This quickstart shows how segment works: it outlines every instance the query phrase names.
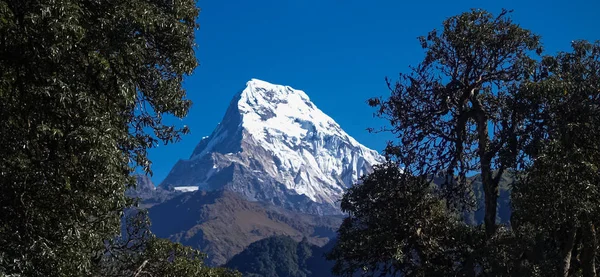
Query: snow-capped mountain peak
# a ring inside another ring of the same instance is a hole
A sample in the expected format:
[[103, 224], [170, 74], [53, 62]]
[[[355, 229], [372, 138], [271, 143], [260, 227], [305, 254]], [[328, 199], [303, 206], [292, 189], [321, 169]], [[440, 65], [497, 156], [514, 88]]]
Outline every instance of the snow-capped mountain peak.
[[309, 137], [317, 133], [341, 136], [353, 145], [359, 147], [359, 143], [343, 131], [335, 121], [315, 106], [304, 91], [294, 89], [288, 86], [276, 85], [257, 79], [253, 79], [248, 82], [246, 87], [241, 93], [238, 107], [243, 117], [243, 127], [256, 139], [264, 140], [269, 133], [283, 134], [286, 142], [300, 144], [303, 138]]
[[237, 191], [252, 200], [262, 200], [285, 206], [295, 206], [294, 202], [325, 204], [334, 207], [345, 189], [357, 182], [360, 176], [369, 172], [374, 164], [384, 160], [377, 152], [367, 148], [345, 133], [335, 121], [315, 106], [304, 91], [281, 85], [277, 85], [256, 79], [250, 79], [243, 90], [234, 97], [222, 121], [211, 135], [201, 140], [189, 160], [180, 160], [163, 182], [162, 186], [198, 186], [203, 189], [217, 189], [223, 187]]

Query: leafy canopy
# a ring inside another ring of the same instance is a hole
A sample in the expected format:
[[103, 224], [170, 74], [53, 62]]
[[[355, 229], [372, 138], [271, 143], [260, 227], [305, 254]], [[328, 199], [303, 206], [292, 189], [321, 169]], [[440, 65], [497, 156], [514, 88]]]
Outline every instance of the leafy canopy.
[[[0, 157], [0, 274], [21, 274], [25, 276], [90, 276], [105, 254], [106, 241], [119, 233], [121, 217], [125, 209], [134, 203], [123, 194], [135, 181], [129, 174], [138, 166], [150, 173], [147, 150], [157, 144], [177, 141], [188, 130], [164, 123], [164, 116], [185, 117], [191, 103], [186, 98], [182, 83], [184, 76], [191, 74], [197, 64], [194, 52], [194, 33], [199, 10], [193, 0], [0, 0]], [[146, 254], [152, 256], [167, 253], [188, 256], [191, 250], [153, 239], [146, 247]], [[177, 272], [180, 262], [172, 263], [162, 269]]]
[[[473, 10], [447, 19], [442, 32], [433, 31], [420, 40], [426, 54], [423, 61], [393, 85], [388, 81], [391, 91], [389, 99], [373, 98], [368, 103], [378, 109], [376, 114], [390, 120], [392, 132], [398, 136], [398, 143], [389, 143], [385, 151], [389, 163], [379, 167], [344, 195], [341, 207], [350, 214], [339, 230], [339, 239], [329, 258], [336, 262], [335, 273], [348, 277], [359, 272], [371, 276], [597, 276], [598, 240], [597, 236], [600, 172], [598, 137], [600, 133], [600, 43], [573, 42], [573, 51], [536, 59], [541, 52], [539, 37], [512, 22], [506, 11], [495, 17], [485, 11]], [[514, 214], [508, 227], [496, 224], [499, 184], [509, 174], [516, 178], [509, 192]], [[484, 226], [471, 226], [464, 223], [465, 209], [474, 205], [473, 184], [479, 178], [483, 184]], [[467, 178], [473, 172], [479, 172], [478, 178]]]
[[476, 170], [481, 174], [485, 200], [485, 219], [486, 235], [492, 236], [496, 228], [496, 216], [498, 185], [504, 171], [513, 166], [518, 148], [517, 130], [523, 117], [512, 108], [517, 86], [528, 79], [535, 68], [535, 61], [530, 57], [533, 52], [541, 53], [541, 46], [538, 36], [514, 23], [505, 10], [496, 16], [482, 10], [472, 10], [444, 20], [442, 31], [433, 30], [427, 36], [418, 38], [425, 53], [424, 59], [407, 74], [400, 74], [399, 80], [394, 84], [387, 80], [391, 93], [388, 99], [374, 98], [368, 101], [370, 105], [377, 108], [377, 115], [389, 120], [391, 127], [390, 131], [398, 136], [398, 144], [388, 144], [386, 151], [388, 156], [399, 161], [406, 171], [414, 175], [442, 175], [446, 179], [443, 184], [448, 202], [460, 209], [474, 207], [471, 188], [466, 175]]

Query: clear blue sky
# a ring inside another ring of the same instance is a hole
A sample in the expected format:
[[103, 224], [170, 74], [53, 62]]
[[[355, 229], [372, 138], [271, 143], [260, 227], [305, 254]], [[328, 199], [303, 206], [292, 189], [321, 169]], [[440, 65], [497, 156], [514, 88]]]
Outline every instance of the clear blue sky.
[[149, 153], [153, 163], [153, 181], [157, 184], [161, 182], [179, 158], [188, 158], [200, 138], [210, 134], [222, 117], [233, 95], [241, 89], [250, 78], [256, 78], [305, 90], [316, 105], [340, 124], [348, 133], [366, 146], [380, 151], [391, 136], [369, 134], [365, 128], [381, 126], [385, 122], [372, 118], [373, 110], [364, 103], [368, 98], [389, 94], [383, 78], [387, 76], [395, 78], [399, 72], [406, 72], [409, 65], [418, 63], [424, 55], [416, 38], [435, 28], [440, 29], [443, 19], [473, 8], [482, 8], [496, 14], [503, 8], [514, 9], [513, 19], [522, 26], [542, 35], [547, 54], [569, 49], [571, 41], [577, 39], [600, 40], [600, 0], [543, 1], [535, 0], [503, 1], [453, 1], [441, 0], [419, 1], [377, 0], [368, 1], [348, 0], [198, 0], [202, 10], [199, 18], [200, 28], [195, 36], [198, 44], [197, 54], [200, 64], [194, 74], [186, 79], [185, 84], [189, 97], [194, 103], [188, 116], [180, 123], [189, 125], [192, 133], [184, 137], [183, 142], [154, 149]]

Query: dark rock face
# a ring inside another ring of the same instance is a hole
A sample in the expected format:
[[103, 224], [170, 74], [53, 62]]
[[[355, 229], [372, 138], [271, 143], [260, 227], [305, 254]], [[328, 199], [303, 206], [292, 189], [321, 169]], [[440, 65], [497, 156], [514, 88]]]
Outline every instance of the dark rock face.
[[136, 180], [137, 184], [135, 188], [130, 189], [125, 192], [128, 197], [140, 199], [140, 206], [143, 208], [148, 208], [152, 206], [166, 201], [180, 194], [180, 192], [173, 190], [165, 189], [155, 186], [149, 177], [145, 175], [136, 175]]

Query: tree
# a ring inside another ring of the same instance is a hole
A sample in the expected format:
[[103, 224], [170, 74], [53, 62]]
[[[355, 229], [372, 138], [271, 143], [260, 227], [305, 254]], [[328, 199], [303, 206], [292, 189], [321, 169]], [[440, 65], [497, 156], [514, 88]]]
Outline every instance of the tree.
[[[350, 276], [363, 268], [371, 275], [401, 272], [403, 276], [451, 275], [459, 276], [597, 276], [598, 240], [595, 227], [599, 225], [600, 189], [600, 42], [574, 41], [573, 52], [544, 57], [539, 61], [531, 59], [532, 52], [541, 53], [538, 37], [512, 23], [505, 12], [494, 18], [484, 11], [472, 11], [446, 20], [441, 35], [434, 31], [420, 41], [427, 52], [424, 61], [407, 74], [400, 75], [400, 81], [393, 86], [387, 81], [393, 94], [386, 100], [375, 98], [368, 102], [379, 109], [377, 114], [390, 120], [391, 129], [400, 139], [398, 144], [389, 143], [385, 152], [391, 165], [380, 167], [344, 195], [341, 207], [350, 214], [339, 231], [339, 240], [329, 257], [336, 261], [335, 273]], [[479, 226], [467, 226], [453, 218], [472, 198], [466, 173], [479, 170], [483, 184], [485, 201], [484, 234], [479, 234]], [[513, 203], [511, 225], [498, 227], [495, 221], [499, 182], [508, 170], [516, 179], [511, 196]], [[440, 190], [418, 191], [430, 183], [423, 180], [441, 181]], [[414, 235], [416, 229], [430, 235], [424, 242]]]
[[599, 222], [600, 201], [600, 118], [600, 41], [594, 44], [583, 41], [577, 41], [572, 43], [573, 51], [568, 53], [560, 53], [555, 57], [544, 57], [539, 71], [543, 73], [544, 79], [524, 86], [521, 92], [521, 107], [529, 107], [527, 130], [531, 135], [528, 142], [527, 153], [531, 158], [526, 161], [523, 177], [515, 184], [513, 196], [514, 214], [513, 222], [516, 229], [536, 230], [544, 240], [551, 242], [545, 246], [546, 251], [529, 257], [533, 264], [542, 267], [548, 267], [545, 260], [551, 260], [553, 275], [570, 276], [580, 269], [584, 276], [596, 276], [597, 240], [595, 229]]
[[424, 60], [407, 74], [400, 74], [400, 79], [393, 85], [387, 80], [392, 95], [387, 99], [375, 98], [368, 100], [371, 106], [378, 108], [377, 115], [390, 121], [391, 131], [398, 136], [399, 144], [389, 144], [385, 152], [388, 156], [398, 160], [407, 172], [415, 176], [443, 176], [447, 203], [461, 209], [474, 206], [466, 173], [480, 171], [483, 185], [485, 208], [484, 222], [487, 237], [492, 237], [497, 227], [496, 219], [498, 184], [505, 171], [514, 166], [519, 148], [518, 131], [522, 119], [520, 114], [511, 107], [519, 85], [530, 78], [536, 63], [530, 56], [533, 51], [541, 53], [539, 37], [513, 23], [505, 9], [496, 17], [486, 11], [474, 10], [444, 20], [442, 32], [434, 30], [426, 36], [419, 39], [426, 54]]
[[[344, 195], [341, 207], [350, 214], [340, 229], [338, 242], [329, 257], [336, 261], [335, 273], [348, 276], [365, 269], [371, 275], [400, 273], [404, 276], [451, 275], [456, 276], [541, 276], [552, 272], [552, 266], [540, 267], [555, 262], [544, 248], [557, 242], [540, 233], [533, 224], [521, 224], [517, 231], [509, 226], [497, 227], [496, 216], [499, 183], [509, 170], [518, 170], [510, 174], [534, 176], [522, 171], [522, 165], [537, 158], [541, 148], [536, 142], [547, 136], [548, 122], [538, 122], [541, 115], [555, 120], [555, 115], [542, 108], [545, 97], [535, 85], [549, 76], [547, 68], [541, 70], [533, 56], [542, 54], [539, 37], [513, 23], [505, 10], [497, 18], [484, 11], [474, 10], [445, 20], [441, 34], [434, 30], [419, 40], [426, 51], [425, 59], [408, 74], [400, 74], [400, 80], [393, 85], [387, 81], [392, 93], [388, 99], [373, 98], [368, 101], [371, 106], [378, 108], [377, 115], [391, 121], [390, 130], [400, 138], [397, 144], [389, 143], [384, 152], [391, 164], [378, 169]], [[467, 226], [457, 216], [473, 205], [473, 185], [467, 175], [476, 171], [480, 173], [484, 194], [484, 226]], [[411, 228], [426, 232], [430, 237], [415, 236]], [[530, 206], [543, 207], [544, 202], [524, 200]], [[438, 182], [438, 186], [419, 192], [433, 181]], [[541, 219], [545, 212], [541, 209], [523, 214], [537, 213]]]
[[190, 106], [181, 84], [184, 76], [190, 74], [197, 64], [194, 52], [194, 34], [198, 10], [193, 0], [103, 0], [0, 0], [0, 156], [0, 274], [21, 274], [25, 276], [89, 276], [95, 263], [103, 255], [104, 241], [118, 234], [123, 209], [132, 204], [123, 193], [134, 181], [129, 175], [137, 165], [150, 173], [150, 164], [145, 151], [161, 142], [174, 142], [188, 129], [164, 124], [163, 116], [184, 117]]
[[295, 277], [332, 277], [331, 270], [332, 264], [325, 259], [324, 255], [332, 246], [331, 241], [322, 247], [310, 244], [307, 238], [303, 238], [299, 243], [290, 237], [284, 236], [273, 236], [255, 242], [251, 244], [245, 249], [231, 258], [224, 267], [239, 270], [244, 276], [251, 277], [261, 277], [259, 276], [280, 277], [286, 276]]
[[[341, 203], [341, 209], [349, 214], [338, 231], [338, 241], [328, 257], [336, 262], [333, 270], [335, 274], [343, 276], [354, 276], [354, 272], [362, 272], [368, 276], [442, 276], [459, 275], [470, 269], [463, 267], [474, 252], [473, 245], [477, 245], [477, 231], [469, 228], [446, 210], [443, 199], [439, 197], [433, 184], [423, 177], [414, 177], [404, 173], [393, 161], [385, 164], [376, 166], [373, 173], [364, 177], [361, 183], [350, 188], [344, 196]], [[471, 239], [471, 244], [467, 243]]]

